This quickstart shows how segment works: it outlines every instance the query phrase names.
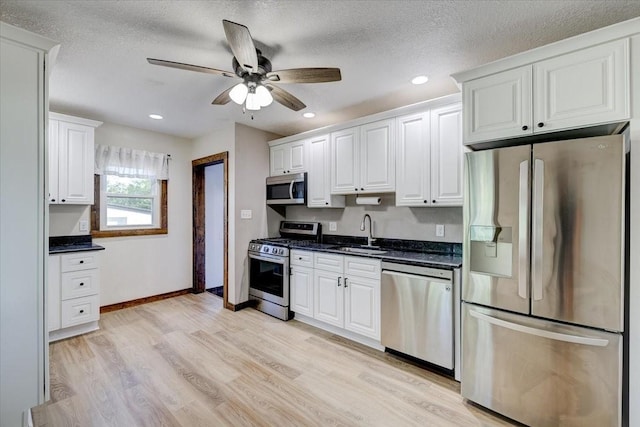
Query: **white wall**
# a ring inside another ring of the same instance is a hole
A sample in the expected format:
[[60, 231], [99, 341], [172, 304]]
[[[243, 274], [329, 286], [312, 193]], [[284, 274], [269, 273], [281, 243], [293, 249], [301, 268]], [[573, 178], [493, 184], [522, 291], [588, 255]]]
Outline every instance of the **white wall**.
[[[309, 208], [298, 206], [287, 207], [286, 216], [288, 220], [320, 221], [322, 225], [323, 234], [358, 236], [366, 237], [369, 233], [368, 224], [365, 232], [359, 230], [364, 214], [368, 213], [371, 217], [373, 225], [373, 237], [447, 242], [462, 243], [462, 207], [419, 208], [399, 207], [394, 206], [395, 200], [394, 194], [384, 194], [380, 205], [374, 206], [355, 205], [355, 196], [346, 196], [346, 208], [326, 209]], [[439, 237], [435, 236], [435, 224], [445, 224], [445, 237]], [[329, 221], [337, 221], [337, 231], [329, 231]]]
[[629, 301], [630, 310], [629, 315], [630, 319], [629, 328], [626, 332], [630, 337], [629, 408], [630, 406], [629, 426], [640, 426], [640, 379], [640, 309], [640, 255], [640, 35], [632, 38], [631, 48], [632, 70], [631, 77], [632, 91], [631, 89], [632, 105], [631, 138], [631, 223], [630, 238], [631, 242], [630, 265], [630, 290]]
[[171, 154], [168, 188], [168, 235], [117, 237], [94, 239], [94, 242], [107, 248], [101, 254], [100, 276], [101, 280], [101, 306], [117, 303], [192, 287], [192, 248], [191, 151], [192, 145], [189, 140], [168, 135], [109, 123], [105, 123], [95, 130], [95, 141], [99, 144], [127, 147]]
[[205, 167], [205, 246], [206, 250], [205, 257], [205, 267], [206, 289], [223, 286], [224, 266], [223, 258], [224, 253], [224, 168], [222, 163]]
[[[247, 251], [250, 240], [255, 238], [268, 236], [267, 225], [268, 220], [267, 215], [265, 179], [269, 174], [269, 149], [267, 141], [275, 139], [276, 135], [236, 123], [235, 129], [236, 151], [236, 167], [235, 171], [236, 189], [235, 211], [237, 227], [235, 231], [236, 235], [236, 254], [235, 293], [236, 301], [241, 302], [248, 300], [248, 266]], [[240, 210], [252, 210], [252, 216], [250, 220], [240, 219]]]
[[90, 212], [91, 210], [89, 205], [49, 205], [49, 214], [50, 218], [49, 231], [49, 236], [61, 236], [86, 235], [90, 233], [90, 230], [80, 232], [79, 225], [80, 220], [84, 220], [90, 223]]

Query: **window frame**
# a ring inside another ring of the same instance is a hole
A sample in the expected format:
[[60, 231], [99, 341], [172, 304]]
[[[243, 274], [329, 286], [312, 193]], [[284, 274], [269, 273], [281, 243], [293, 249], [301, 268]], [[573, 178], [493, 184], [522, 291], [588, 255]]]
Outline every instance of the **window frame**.
[[156, 225], [152, 226], [132, 226], [119, 228], [105, 229], [101, 229], [101, 223], [102, 205], [106, 199], [106, 195], [103, 194], [102, 187], [102, 180], [100, 175], [94, 175], [94, 204], [91, 208], [91, 234], [94, 238], [151, 235], [168, 234], [168, 219], [167, 215], [168, 195], [168, 180], [158, 180], [156, 185], [158, 185], [158, 193], [156, 197], [156, 203], [158, 203], [158, 217]]

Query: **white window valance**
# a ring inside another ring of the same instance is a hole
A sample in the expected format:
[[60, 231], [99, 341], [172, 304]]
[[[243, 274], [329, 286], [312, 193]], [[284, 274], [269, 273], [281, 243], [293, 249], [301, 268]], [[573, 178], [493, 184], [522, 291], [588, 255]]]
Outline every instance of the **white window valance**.
[[96, 144], [95, 147], [95, 174], [102, 175], [115, 175], [133, 178], [150, 178], [162, 180], [167, 180], [169, 177], [168, 169], [169, 155], [162, 153], [157, 153], [136, 149]]

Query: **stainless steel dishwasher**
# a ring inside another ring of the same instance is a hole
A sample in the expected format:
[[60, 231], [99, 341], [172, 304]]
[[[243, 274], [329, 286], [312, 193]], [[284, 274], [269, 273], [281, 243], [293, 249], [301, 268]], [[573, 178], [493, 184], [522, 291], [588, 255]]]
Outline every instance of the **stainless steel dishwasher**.
[[382, 262], [381, 301], [381, 344], [386, 347], [442, 367], [450, 370], [454, 369], [454, 271], [385, 262]]

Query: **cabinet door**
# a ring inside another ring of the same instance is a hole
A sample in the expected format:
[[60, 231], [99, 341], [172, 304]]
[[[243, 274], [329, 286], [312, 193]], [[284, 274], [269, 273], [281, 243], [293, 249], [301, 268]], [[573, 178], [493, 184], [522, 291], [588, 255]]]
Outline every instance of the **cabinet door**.
[[394, 119], [389, 119], [372, 123], [361, 126], [360, 131], [360, 184], [359, 191], [374, 192], [391, 192], [395, 191], [395, 148]]
[[430, 174], [429, 170], [430, 160], [430, 117], [428, 112], [402, 116], [397, 119], [398, 133], [396, 155], [397, 162], [396, 173], [396, 206], [425, 206], [430, 204]]
[[58, 142], [59, 130], [59, 122], [56, 120], [49, 120], [48, 145], [48, 178], [49, 176], [48, 186], [49, 204], [59, 203], [59, 189], [58, 185], [59, 165], [59, 146]]
[[343, 277], [341, 273], [332, 272], [314, 269], [314, 318], [316, 319], [338, 327], [344, 327], [344, 308]]
[[94, 178], [94, 127], [59, 121], [59, 128], [59, 198], [59, 202], [63, 204], [94, 204]]
[[481, 78], [464, 83], [463, 88], [464, 128], [464, 143], [469, 144], [477, 142], [502, 139], [532, 134], [532, 67], [528, 65], [519, 68]]
[[376, 340], [380, 340], [380, 280], [371, 279], [354, 276], [347, 277], [344, 282], [345, 304], [345, 329], [367, 336]]
[[433, 206], [462, 206], [463, 200], [463, 155], [462, 132], [462, 112], [460, 103], [432, 110], [431, 115], [431, 199]]
[[331, 134], [331, 194], [352, 194], [359, 191], [359, 138], [358, 127], [347, 129], [337, 132]]
[[309, 153], [308, 176], [307, 184], [308, 188], [307, 203], [307, 207], [344, 207], [344, 196], [331, 196], [331, 182], [330, 151], [330, 141], [328, 135], [323, 135], [309, 140], [308, 147]]
[[303, 140], [290, 143], [288, 152], [289, 156], [289, 167], [287, 173], [298, 173], [307, 171], [306, 152], [306, 142], [307, 141]]
[[48, 265], [47, 302], [48, 331], [56, 330], [61, 328], [61, 314], [60, 310], [61, 298], [61, 278], [60, 255], [49, 255], [48, 260]]
[[290, 159], [290, 147], [286, 144], [270, 147], [270, 176], [275, 176], [279, 175], [286, 174], [288, 169], [290, 168], [290, 164], [288, 164], [287, 159]]
[[312, 268], [295, 266], [296, 267], [291, 267], [290, 286], [291, 298], [291, 309], [293, 312], [308, 316], [312, 318], [314, 314], [313, 295], [313, 284], [314, 280]]
[[534, 116], [535, 132], [545, 132], [628, 119], [630, 118], [630, 92], [628, 68], [629, 55], [628, 40], [624, 39], [596, 46], [536, 63], [533, 67], [535, 86], [534, 103], [535, 107]]

